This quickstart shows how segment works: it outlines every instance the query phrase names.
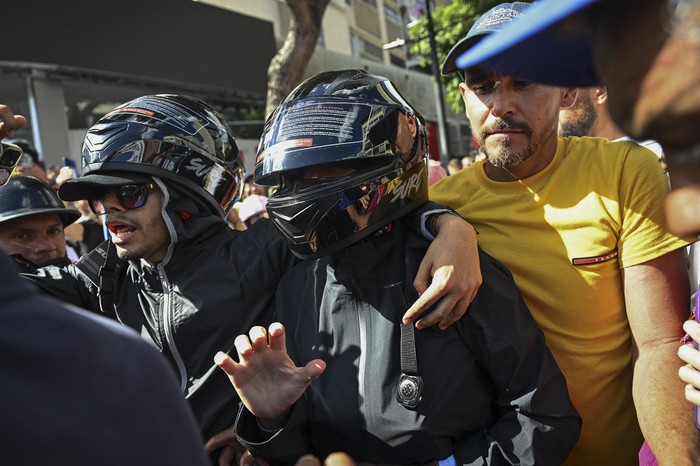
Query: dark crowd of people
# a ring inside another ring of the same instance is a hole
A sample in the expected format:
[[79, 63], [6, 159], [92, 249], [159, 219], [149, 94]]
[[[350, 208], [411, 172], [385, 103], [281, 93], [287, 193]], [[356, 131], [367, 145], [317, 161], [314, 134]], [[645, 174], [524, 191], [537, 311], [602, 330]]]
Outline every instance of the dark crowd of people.
[[700, 232], [700, 167], [696, 126], [700, 120], [700, 3], [696, 0], [542, 0], [499, 4], [483, 14], [447, 54], [441, 73], [459, 76], [466, 117], [474, 139], [474, 151], [443, 168], [432, 159], [424, 118], [389, 79], [364, 70], [333, 70], [310, 77], [289, 94], [265, 122], [253, 173], [245, 174], [232, 129], [212, 105], [186, 95], [146, 95], [120, 105], [96, 122], [85, 135], [78, 169], [48, 167], [29, 141], [13, 138], [27, 120], [0, 103], [0, 275], [0, 333], [3, 429], [0, 452], [3, 464], [138, 465], [400, 465], [694, 465], [700, 455], [700, 324], [694, 320], [700, 261], [694, 245]]

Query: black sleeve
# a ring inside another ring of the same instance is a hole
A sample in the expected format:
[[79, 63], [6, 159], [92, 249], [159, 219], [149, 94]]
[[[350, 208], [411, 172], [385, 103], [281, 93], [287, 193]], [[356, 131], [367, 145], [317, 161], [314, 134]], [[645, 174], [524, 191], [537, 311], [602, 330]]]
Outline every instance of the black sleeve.
[[60, 300], [87, 310], [99, 310], [99, 305], [97, 297], [97, 287], [92, 283], [76, 269], [75, 264], [62, 267], [52, 266], [43, 267], [38, 269], [33, 273], [25, 273], [19, 274], [25, 279], [31, 282], [43, 293], [54, 297]]
[[311, 448], [311, 442], [307, 426], [308, 418], [307, 413], [308, 409], [306, 399], [303, 395], [293, 406], [291, 415], [285, 426], [277, 432], [265, 432], [260, 428], [254, 415], [242, 404], [236, 421], [235, 428], [239, 442], [255, 456], [266, 459], [271, 465], [280, 464], [292, 464], [301, 456], [309, 452]]
[[408, 228], [415, 233], [431, 241], [437, 236], [436, 222], [438, 217], [445, 214], [459, 216], [453, 209], [431, 201], [430, 200], [404, 217]]
[[291, 251], [286, 240], [280, 232], [268, 218], [262, 218], [254, 223], [244, 234], [249, 235], [264, 243], [265, 247], [273, 259], [278, 268], [280, 278], [302, 260], [297, 258]]
[[508, 270], [495, 260], [480, 250], [480, 259], [484, 281], [466, 317], [465, 340], [475, 354], [480, 365], [493, 381], [496, 394], [495, 409], [500, 418], [486, 430], [467, 436], [455, 444], [455, 456], [458, 464], [514, 465], [519, 464], [560, 465], [567, 457], [580, 436], [581, 420], [569, 398], [566, 381], [547, 346], [542, 332], [535, 322], [522, 298]]

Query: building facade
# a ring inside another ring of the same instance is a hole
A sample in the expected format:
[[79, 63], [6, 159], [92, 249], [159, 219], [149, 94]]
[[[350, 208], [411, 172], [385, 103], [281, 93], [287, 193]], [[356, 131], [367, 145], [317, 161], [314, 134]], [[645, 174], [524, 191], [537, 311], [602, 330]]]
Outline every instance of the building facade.
[[[12, 4], [4, 17], [21, 28], [0, 28], [0, 36], [5, 44], [14, 44], [0, 53], [0, 85], [3, 103], [9, 104], [15, 112], [29, 116], [30, 124], [15, 136], [33, 142], [46, 164], [59, 164], [63, 156], [79, 160], [80, 146], [86, 130], [100, 117], [117, 105], [140, 95], [155, 93], [182, 93], [203, 99], [215, 105], [229, 121], [241, 147], [248, 170], [252, 170], [255, 147], [262, 128], [268, 64], [287, 34], [290, 12], [283, 0], [121, 0], [117, 2], [24, 0]], [[410, 6], [391, 0], [331, 0], [324, 17], [322, 33], [306, 76], [330, 69], [361, 68], [390, 77], [430, 123], [432, 147], [437, 147], [436, 127], [437, 109], [432, 76], [406, 68], [408, 56], [405, 48], [384, 49], [383, 45], [402, 37]], [[469, 149], [464, 115], [448, 115], [449, 153], [460, 156]]]

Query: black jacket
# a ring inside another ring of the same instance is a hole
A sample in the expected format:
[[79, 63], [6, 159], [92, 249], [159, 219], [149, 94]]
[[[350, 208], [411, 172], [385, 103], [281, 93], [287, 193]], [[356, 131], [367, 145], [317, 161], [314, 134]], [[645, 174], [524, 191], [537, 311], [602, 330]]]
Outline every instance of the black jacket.
[[20, 279], [7, 258], [0, 255], [0, 378], [2, 385], [0, 400], [0, 462], [7, 465], [146, 466], [161, 464], [191, 466], [208, 464], [194, 418], [183, 400], [171, 371], [160, 355], [134, 332], [111, 321], [38, 294], [27, 282]]
[[176, 371], [182, 392], [187, 398], [201, 427], [202, 436], [206, 439], [232, 425], [238, 409], [238, 399], [225, 373], [212, 363], [216, 351], [232, 349], [235, 336], [255, 325], [265, 324], [270, 321], [274, 304], [274, 291], [281, 277], [296, 261], [279, 234], [268, 221], [259, 221], [247, 232], [238, 232], [230, 229], [221, 218], [212, 216], [183, 220], [175, 214], [169, 213], [170, 221], [177, 235], [169, 260], [155, 266], [144, 261], [117, 261], [112, 281], [114, 305], [102, 311], [98, 297], [100, 285], [95, 269], [101, 264], [93, 260], [100, 250], [82, 258], [78, 263], [63, 268], [51, 267], [41, 269], [38, 275], [26, 275], [48, 294], [86, 309], [105, 314], [134, 329], [154, 345], [169, 359]]
[[578, 439], [581, 421], [569, 399], [565, 380], [545, 343], [545, 339], [521, 298], [508, 270], [480, 250], [483, 284], [464, 318], [443, 332], [432, 327], [415, 332], [418, 372], [424, 379], [423, 399], [414, 411], [399, 405], [395, 394], [400, 373], [400, 316], [405, 309], [395, 310], [385, 286], [402, 281], [407, 302], [417, 299], [411, 283], [428, 244], [396, 221], [390, 233], [361, 242], [332, 257], [298, 265], [283, 280], [277, 292], [277, 319], [285, 325], [289, 354], [298, 366], [318, 357], [327, 362], [326, 372], [307, 389], [304, 397], [296, 403], [287, 426], [267, 441], [252, 415], [244, 408], [235, 426], [240, 440], [259, 457], [290, 461], [309, 451], [323, 457], [334, 451], [346, 451], [358, 462], [393, 464], [421, 464], [455, 455], [458, 464], [561, 465]]

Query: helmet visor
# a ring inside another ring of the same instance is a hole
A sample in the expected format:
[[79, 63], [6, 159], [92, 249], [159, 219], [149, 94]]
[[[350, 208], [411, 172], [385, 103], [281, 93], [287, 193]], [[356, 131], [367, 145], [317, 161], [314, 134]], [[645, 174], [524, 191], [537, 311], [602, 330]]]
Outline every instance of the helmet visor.
[[262, 138], [255, 168], [256, 183], [266, 185], [279, 185], [279, 173], [313, 166], [352, 160], [401, 155], [396, 152], [409, 152], [414, 142], [413, 137], [408, 144], [399, 144], [401, 115], [405, 110], [401, 107], [352, 102], [331, 98], [319, 98], [293, 102], [283, 105], [269, 120]]

